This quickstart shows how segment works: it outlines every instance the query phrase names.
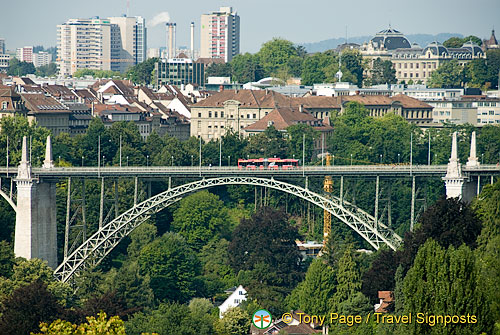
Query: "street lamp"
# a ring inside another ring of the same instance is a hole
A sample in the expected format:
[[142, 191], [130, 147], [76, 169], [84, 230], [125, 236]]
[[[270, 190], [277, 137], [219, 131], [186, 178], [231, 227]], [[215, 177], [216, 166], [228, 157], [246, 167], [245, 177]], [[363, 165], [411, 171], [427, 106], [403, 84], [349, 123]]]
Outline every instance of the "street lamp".
[[129, 165], [129, 156], [126, 156], [127, 164], [127, 168]]
[[171, 164], [173, 167], [173, 162], [174, 158], [175, 157], [171, 156]]
[[82, 168], [84, 165], [84, 156], [81, 157], [82, 163]]
[[380, 164], [382, 164], [382, 159], [383, 155], [381, 153], [380, 155]]
[[102, 165], [104, 168], [105, 164], [105, 155], [103, 155], [102, 158]]
[[332, 155], [332, 159], [333, 157], [332, 162], [332, 166], [334, 166], [335, 156], [336, 155]]
[[483, 164], [484, 160], [484, 153], [482, 153], [481, 156], [482, 157], [481, 160], [481, 164]]
[[58, 165], [60, 166], [61, 161], [61, 157], [59, 154], [58, 159]]
[[230, 166], [230, 157], [232, 156], [228, 156], [228, 166]]
[[400, 153], [398, 153], [398, 165], [400, 162]]
[[149, 155], [147, 155], [147, 168], [149, 164]]
[[353, 154], [350, 154], [351, 162], [351, 167], [353, 163]]
[[194, 164], [194, 160], [192, 159], [194, 159], [194, 155], [191, 155], [191, 166], [195, 165]]

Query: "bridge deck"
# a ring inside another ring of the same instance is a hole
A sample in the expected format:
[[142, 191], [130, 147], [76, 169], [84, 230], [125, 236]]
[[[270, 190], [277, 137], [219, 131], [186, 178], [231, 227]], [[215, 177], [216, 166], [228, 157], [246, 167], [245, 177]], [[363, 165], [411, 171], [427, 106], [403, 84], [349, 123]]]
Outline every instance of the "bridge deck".
[[[38, 167], [32, 168], [33, 177], [44, 178], [75, 177], [86, 177], [90, 178], [105, 177], [132, 177], [155, 178], [175, 177], [180, 178], [230, 176], [290, 177], [315, 176], [357, 176], [361, 177], [372, 176], [400, 177], [413, 175], [418, 176], [430, 176], [441, 177], [446, 174], [447, 165], [352, 165], [341, 165], [337, 166], [308, 166], [287, 170], [261, 170], [241, 169], [237, 167], [201, 166], [160, 166], [138, 167], [57, 167], [46, 169]], [[472, 168], [463, 167], [464, 175], [500, 175], [500, 165], [482, 165], [478, 167]], [[9, 167], [8, 172], [10, 176], [17, 175], [17, 167]], [[3, 166], [0, 170], [0, 177], [7, 177], [7, 168]]]

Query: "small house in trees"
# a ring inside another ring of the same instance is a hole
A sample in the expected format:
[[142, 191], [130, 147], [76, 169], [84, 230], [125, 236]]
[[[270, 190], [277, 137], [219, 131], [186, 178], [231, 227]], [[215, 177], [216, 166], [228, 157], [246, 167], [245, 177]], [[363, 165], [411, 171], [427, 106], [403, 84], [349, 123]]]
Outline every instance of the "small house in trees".
[[246, 296], [247, 292], [243, 286], [239, 285], [238, 287], [233, 287], [225, 291], [225, 292], [229, 294], [228, 298], [219, 306], [219, 317], [222, 318], [224, 313], [229, 309], [233, 307], [237, 307], [242, 301], [247, 300]]
[[375, 312], [380, 313], [386, 313], [390, 311], [391, 307], [391, 306], [394, 302], [394, 292], [392, 291], [378, 291], [378, 296], [380, 300], [380, 302], [379, 303], [374, 305]]

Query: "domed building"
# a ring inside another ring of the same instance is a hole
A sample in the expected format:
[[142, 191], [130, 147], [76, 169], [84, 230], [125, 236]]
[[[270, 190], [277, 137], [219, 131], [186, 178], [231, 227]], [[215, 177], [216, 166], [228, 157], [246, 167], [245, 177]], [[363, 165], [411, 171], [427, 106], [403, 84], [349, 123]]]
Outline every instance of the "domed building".
[[463, 44], [462, 49], [465, 49], [470, 50], [471, 53], [473, 57], [482, 57], [484, 53], [481, 47], [475, 43], [471, 41], [470, 41]]
[[423, 55], [427, 55], [431, 54], [433, 56], [440, 56], [444, 57], [449, 55], [449, 50], [440, 43], [435, 41], [436, 42], [432, 42], [424, 48], [423, 52]]
[[400, 32], [390, 27], [389, 28], [381, 31], [376, 34], [370, 41], [374, 48], [377, 49], [394, 50], [400, 48], [411, 48], [411, 45], [408, 39]]

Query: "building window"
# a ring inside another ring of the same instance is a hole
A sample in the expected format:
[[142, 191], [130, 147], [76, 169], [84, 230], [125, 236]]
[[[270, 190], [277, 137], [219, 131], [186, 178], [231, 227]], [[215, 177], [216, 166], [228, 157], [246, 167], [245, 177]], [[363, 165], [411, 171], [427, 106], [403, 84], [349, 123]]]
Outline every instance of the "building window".
[[201, 112], [199, 112], [198, 115], [199, 118], [201, 118]]
[[253, 114], [253, 118], [256, 119], [256, 114]]
[[247, 119], [250, 119], [250, 114], [247, 114]]
[[214, 113], [214, 117], [217, 118], [218, 117], [218, 113], [216, 110]]
[[7, 108], [8, 102], [4, 101], [3, 103], [2, 101], [2, 110], [6, 110]]
[[224, 112], [222, 110], [221, 112], [221, 118], [225, 117], [224, 116]]
[[489, 115], [494, 115], [494, 111], [490, 110], [489, 113]]
[[212, 117], [212, 113], [213, 112], [209, 111], [209, 116], [207, 117], [211, 118]]

